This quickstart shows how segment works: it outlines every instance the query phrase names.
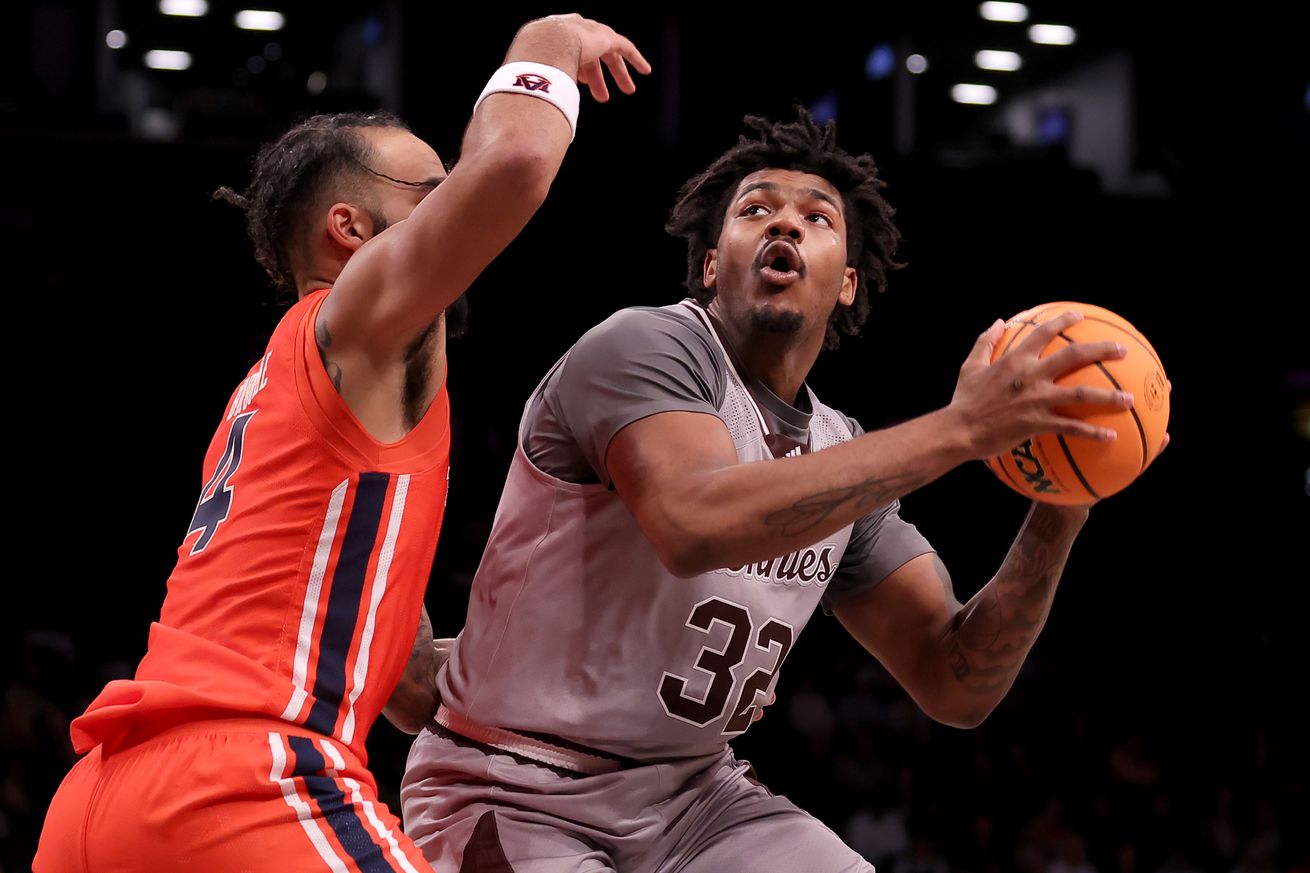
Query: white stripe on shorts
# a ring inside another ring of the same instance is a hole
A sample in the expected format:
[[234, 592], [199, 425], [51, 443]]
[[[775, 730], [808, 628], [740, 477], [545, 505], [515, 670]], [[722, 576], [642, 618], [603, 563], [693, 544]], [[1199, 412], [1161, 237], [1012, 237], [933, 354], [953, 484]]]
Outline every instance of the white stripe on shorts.
[[[351, 791], [351, 801], [363, 809], [366, 816], [376, 833], [387, 841], [389, 854], [405, 873], [420, 873], [409, 861], [401, 849], [391, 830], [385, 826], [378, 816], [372, 802], [365, 800], [361, 794], [359, 781], [342, 776], [342, 781]], [[332, 742], [322, 739], [319, 743], [320, 748], [331, 762], [334, 769], [329, 771], [329, 775], [336, 776], [345, 769], [344, 760]]]
[[288, 756], [280, 735], [271, 731], [268, 736], [273, 759], [273, 764], [269, 779], [280, 786], [284, 801], [295, 811], [302, 826], [319, 855], [334, 873], [348, 873], [348, 868], [334, 852], [328, 841], [315, 822], [313, 813], [309, 805], [296, 791], [295, 780], [287, 777]]

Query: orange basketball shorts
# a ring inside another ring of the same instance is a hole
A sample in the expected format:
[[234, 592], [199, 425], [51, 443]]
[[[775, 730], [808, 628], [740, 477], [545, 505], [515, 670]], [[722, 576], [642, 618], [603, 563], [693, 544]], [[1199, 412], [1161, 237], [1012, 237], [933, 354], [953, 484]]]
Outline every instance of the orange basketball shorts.
[[401, 829], [399, 820], [377, 799], [375, 780], [343, 744], [315, 734], [299, 733], [280, 722], [236, 719], [190, 723], [122, 748], [96, 747], [79, 761], [61, 784], [48, 810], [33, 867], [35, 873], [187, 870], [196, 873], [248, 871], [363, 873], [427, 873], [432, 869]]

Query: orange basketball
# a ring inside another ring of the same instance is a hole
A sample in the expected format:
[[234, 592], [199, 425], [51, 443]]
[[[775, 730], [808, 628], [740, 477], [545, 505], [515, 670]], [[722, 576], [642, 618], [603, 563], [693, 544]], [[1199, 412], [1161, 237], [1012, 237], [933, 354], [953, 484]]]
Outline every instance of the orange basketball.
[[1061, 377], [1056, 384], [1111, 387], [1132, 393], [1136, 401], [1130, 410], [1113, 410], [1090, 406], [1063, 407], [1058, 412], [1116, 430], [1117, 438], [1109, 443], [1071, 436], [1044, 433], [1012, 449], [1009, 453], [986, 460], [987, 467], [1009, 486], [1030, 499], [1057, 504], [1085, 504], [1114, 494], [1129, 485], [1151, 462], [1162, 446], [1169, 418], [1169, 394], [1164, 369], [1152, 345], [1127, 320], [1103, 308], [1083, 303], [1057, 302], [1034, 307], [1008, 320], [1004, 335], [994, 349], [992, 361], [996, 361], [1038, 325], [1070, 310], [1081, 312], [1085, 317], [1054, 338], [1039, 355], [1043, 358], [1074, 342], [1116, 341], [1128, 348], [1125, 358], [1094, 363]]

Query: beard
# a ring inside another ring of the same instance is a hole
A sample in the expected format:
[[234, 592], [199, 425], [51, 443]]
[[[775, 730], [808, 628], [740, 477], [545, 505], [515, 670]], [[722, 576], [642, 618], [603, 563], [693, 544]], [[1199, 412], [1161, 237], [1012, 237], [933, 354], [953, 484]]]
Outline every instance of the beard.
[[761, 307], [753, 310], [750, 315], [752, 329], [757, 332], [783, 335], [799, 333], [804, 324], [804, 316], [800, 313], [788, 310], [777, 310], [770, 307]]

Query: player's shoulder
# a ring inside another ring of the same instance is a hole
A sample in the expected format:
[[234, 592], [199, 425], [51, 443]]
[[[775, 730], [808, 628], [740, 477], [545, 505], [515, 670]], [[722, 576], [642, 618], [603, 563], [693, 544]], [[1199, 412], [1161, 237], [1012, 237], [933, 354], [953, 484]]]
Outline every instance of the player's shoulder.
[[708, 330], [692, 310], [690, 301], [666, 306], [635, 306], [619, 310], [591, 330], [605, 332], [677, 334], [688, 333], [709, 339]]
[[331, 294], [332, 288], [325, 287], [307, 293], [295, 300], [289, 302], [281, 318], [282, 322], [297, 321], [303, 318], [310, 312], [316, 312]]
[[330, 293], [330, 288], [323, 288], [308, 293], [296, 300], [290, 302], [282, 312], [273, 330], [270, 342], [286, 339], [299, 331], [313, 332], [312, 318], [315, 317]]
[[617, 311], [583, 335], [575, 346], [575, 353], [580, 349], [603, 349], [619, 353], [638, 353], [649, 349], [672, 346], [697, 354], [713, 355], [714, 344], [709, 331], [690, 308], [690, 302], [661, 307], [643, 306], [630, 307]]

